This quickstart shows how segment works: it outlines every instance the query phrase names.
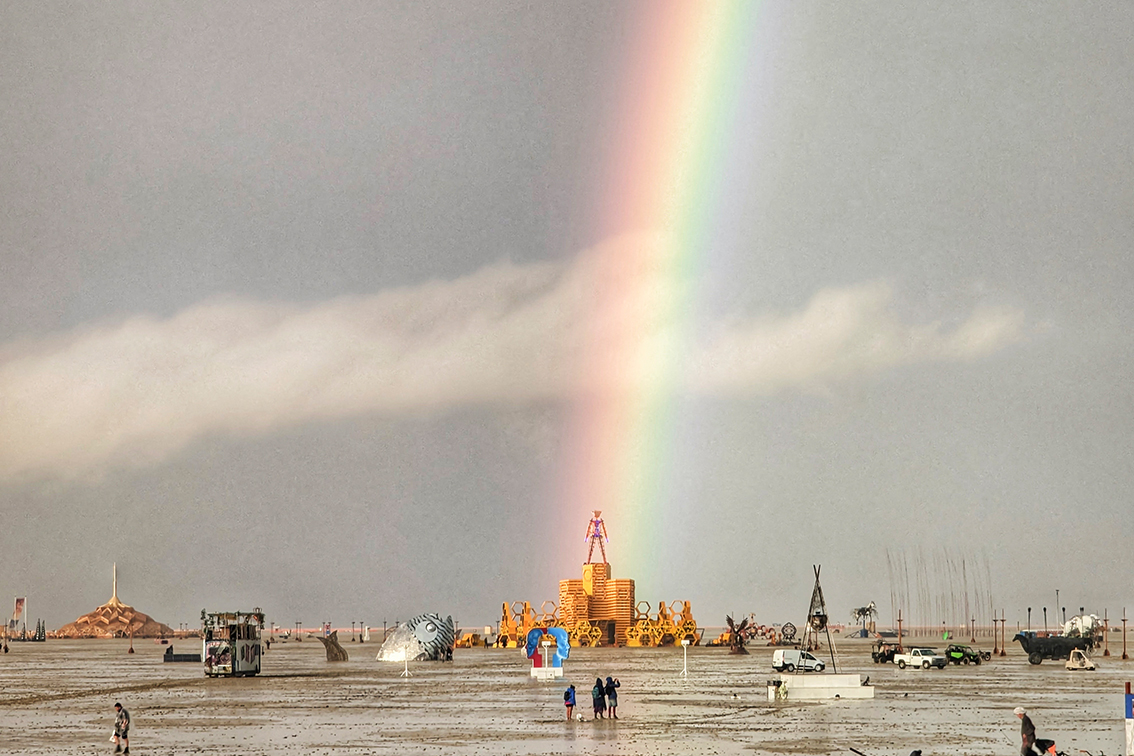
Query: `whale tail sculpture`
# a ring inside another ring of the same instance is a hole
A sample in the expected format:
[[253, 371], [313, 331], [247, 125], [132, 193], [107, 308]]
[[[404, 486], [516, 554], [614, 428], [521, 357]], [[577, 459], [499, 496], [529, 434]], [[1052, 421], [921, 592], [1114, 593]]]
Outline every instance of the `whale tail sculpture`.
[[316, 636], [319, 641], [325, 646], [327, 662], [343, 662], [348, 661], [348, 652], [338, 643], [337, 630], [332, 632], [326, 637]]

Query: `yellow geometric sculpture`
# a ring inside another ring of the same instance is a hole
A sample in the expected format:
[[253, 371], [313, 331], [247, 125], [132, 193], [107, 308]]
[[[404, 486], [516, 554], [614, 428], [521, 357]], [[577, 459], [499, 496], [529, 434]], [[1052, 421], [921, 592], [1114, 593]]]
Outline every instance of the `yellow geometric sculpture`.
[[595, 544], [599, 545], [604, 561], [583, 563], [581, 579], [562, 580], [559, 584], [559, 603], [545, 602], [537, 614], [527, 601], [503, 604], [499, 632], [500, 642], [509, 647], [521, 645], [530, 629], [557, 627], [566, 629], [572, 646], [648, 646], [673, 645], [687, 638], [693, 646], [699, 644], [701, 636], [688, 601], [659, 604], [657, 614], [650, 616], [650, 606], [647, 602], [636, 603], [634, 579], [612, 579], [611, 565], [605, 561], [605, 531], [600, 512], [596, 511], [588, 528], [589, 560], [593, 555]]
[[161, 623], [123, 603], [118, 599], [116, 565], [113, 566], [112, 596], [110, 600], [93, 611], [60, 628], [52, 635], [59, 638], [125, 637], [154, 638], [172, 637], [173, 631], [170, 627]]

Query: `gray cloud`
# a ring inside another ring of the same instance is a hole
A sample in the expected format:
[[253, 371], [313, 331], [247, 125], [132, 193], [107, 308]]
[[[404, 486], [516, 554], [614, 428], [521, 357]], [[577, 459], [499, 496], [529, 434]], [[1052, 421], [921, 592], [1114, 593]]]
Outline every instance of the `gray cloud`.
[[985, 356], [1020, 338], [1024, 327], [1023, 313], [1010, 307], [982, 307], [974, 309], [960, 325], [950, 330], [940, 323], [918, 324], [905, 323], [889, 308], [893, 297], [891, 286], [883, 282], [873, 282], [851, 287], [825, 289], [814, 295], [806, 307], [798, 313], [769, 315], [721, 326], [716, 336], [701, 350], [691, 384], [705, 391], [726, 391], [746, 393], [769, 393], [785, 389], [820, 390], [830, 383], [872, 374], [903, 365], [939, 361], [968, 361]]
[[891, 309], [891, 286], [881, 282], [820, 291], [798, 312], [736, 318], [716, 325], [711, 337], [696, 345], [683, 342], [678, 302], [689, 295], [688, 283], [668, 276], [655, 239], [628, 237], [611, 241], [564, 264], [495, 264], [460, 278], [383, 291], [371, 296], [340, 298], [308, 307], [233, 299], [201, 303], [164, 320], [143, 316], [0, 347], [0, 476], [92, 476], [109, 467], [156, 463], [208, 434], [261, 435], [278, 428], [368, 413], [403, 414], [473, 404], [513, 405], [568, 397], [575, 392], [633, 391], [651, 381], [661, 365], [680, 365], [677, 386], [692, 392], [750, 394], [816, 389], [921, 361], [971, 361], [1021, 338], [1024, 322], [1021, 312], [1006, 308], [976, 309], [955, 328], [903, 322]]

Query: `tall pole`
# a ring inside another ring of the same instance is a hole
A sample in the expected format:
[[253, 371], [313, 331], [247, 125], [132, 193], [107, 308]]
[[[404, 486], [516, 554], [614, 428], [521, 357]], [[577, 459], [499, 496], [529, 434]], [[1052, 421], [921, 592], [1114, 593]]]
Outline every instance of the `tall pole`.
[[1109, 629], [1107, 615], [1107, 611], [1108, 610], [1104, 609], [1104, 656], [1110, 656], [1109, 651], [1108, 643], [1109, 639]]
[[898, 645], [898, 653], [904, 653], [902, 646], [902, 624], [903, 622], [902, 617], [901, 610], [899, 609], [897, 621], [898, 627], [898, 639], [897, 637]]
[[1126, 627], [1127, 625], [1126, 610], [1124, 606], [1122, 624], [1123, 622], [1123, 647], [1122, 660], [1128, 660], [1127, 650]]
[[1043, 608], [1044, 620], [1044, 633], [1046, 637], [1048, 630], [1047, 609], [1045, 605]]
[[970, 643], [976, 643], [975, 630], [975, 616], [971, 620], [971, 626], [972, 624]]
[[1028, 624], [1027, 626], [1028, 632], [1031, 632], [1031, 618], [1032, 608], [1028, 606], [1027, 612], [1028, 610]]

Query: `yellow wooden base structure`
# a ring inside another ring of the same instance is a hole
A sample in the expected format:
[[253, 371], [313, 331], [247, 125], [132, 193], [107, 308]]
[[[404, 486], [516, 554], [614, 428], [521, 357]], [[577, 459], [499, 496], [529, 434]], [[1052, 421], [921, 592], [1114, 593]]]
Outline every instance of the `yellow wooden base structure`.
[[636, 609], [634, 624], [627, 631], [627, 646], [661, 646], [679, 644], [683, 640], [689, 640], [690, 645], [699, 645], [702, 632], [698, 628], [692, 614], [690, 601], [674, 601], [667, 607], [665, 603], [660, 604], [656, 613], [652, 615], [648, 612], [650, 608], [648, 602], [641, 602]]
[[516, 647], [524, 644], [528, 631], [537, 628], [561, 627], [567, 631], [572, 646], [627, 646], [636, 647], [675, 645], [686, 639], [694, 646], [700, 643], [702, 633], [693, 617], [689, 600], [660, 604], [656, 613], [651, 614], [649, 602], [635, 602], [634, 583], [633, 579], [612, 579], [610, 563], [584, 563], [581, 579], [560, 581], [560, 602], [544, 601], [538, 612], [526, 601], [503, 604], [499, 632], [500, 643], [508, 647]]

